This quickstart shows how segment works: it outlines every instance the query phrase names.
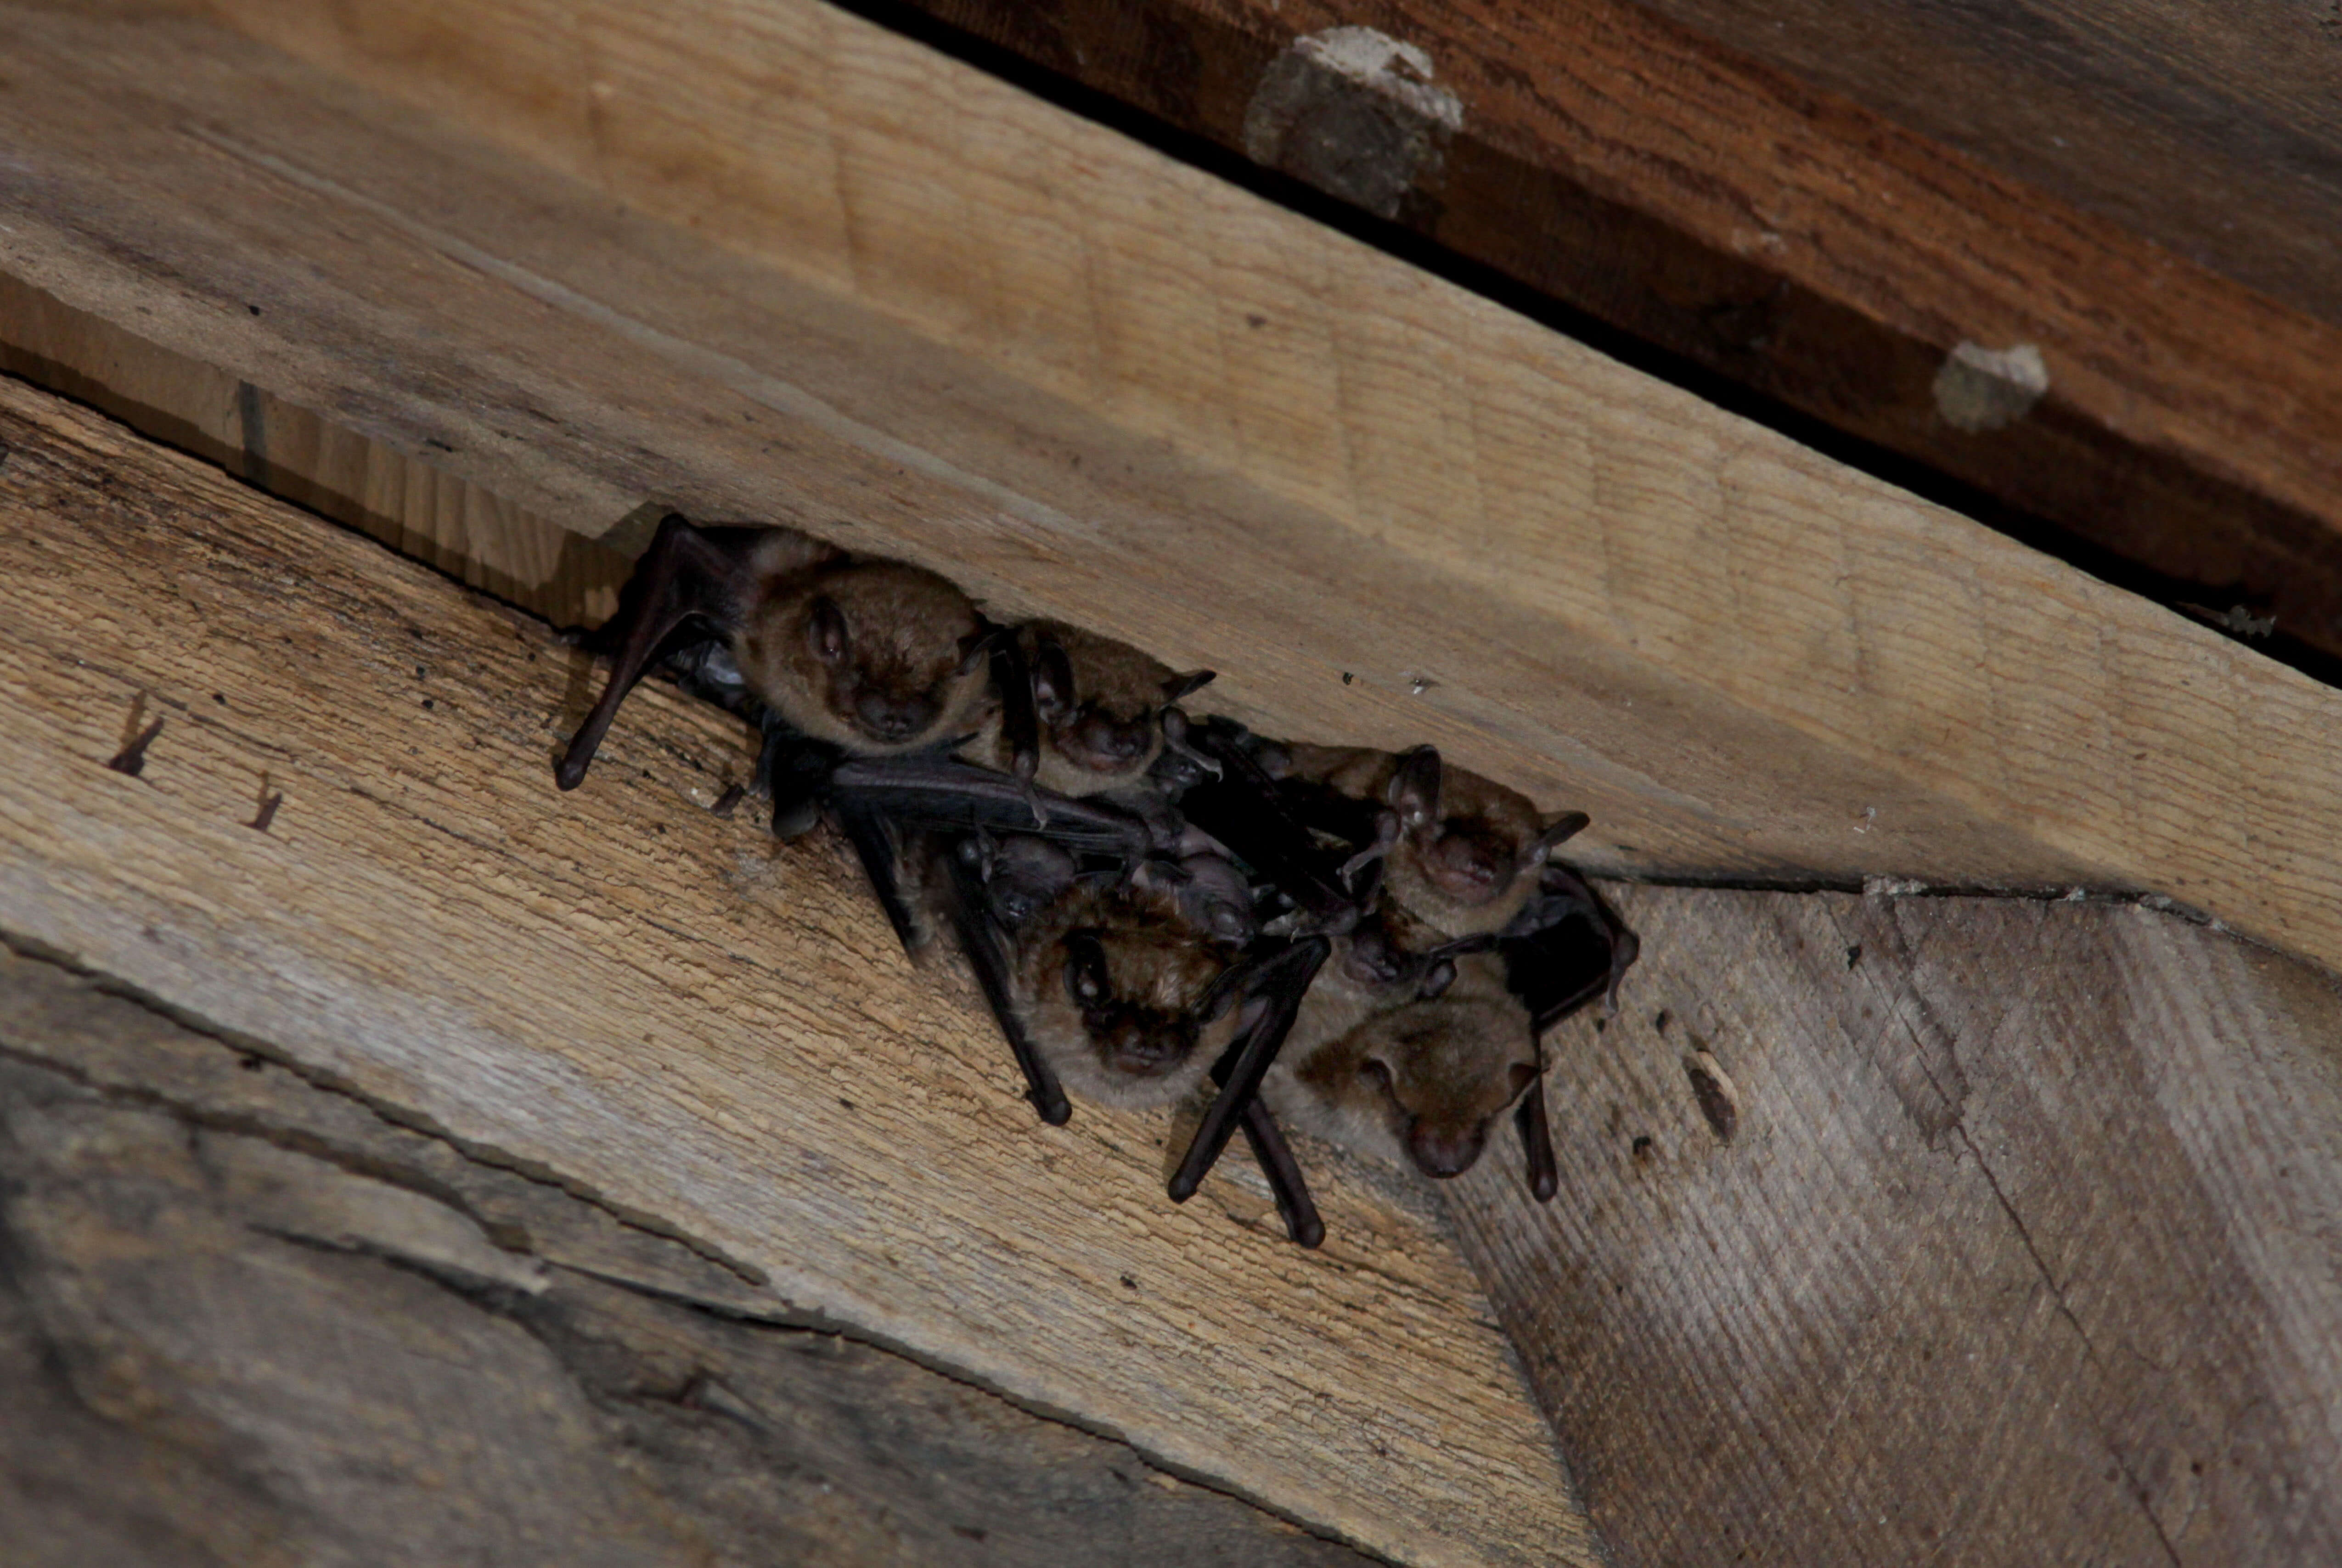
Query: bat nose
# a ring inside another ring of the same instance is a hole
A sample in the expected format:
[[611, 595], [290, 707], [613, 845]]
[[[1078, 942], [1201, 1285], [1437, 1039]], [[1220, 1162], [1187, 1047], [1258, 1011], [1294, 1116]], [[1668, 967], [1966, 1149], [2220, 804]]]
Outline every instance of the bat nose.
[[1478, 1158], [1485, 1142], [1485, 1133], [1481, 1128], [1444, 1129], [1418, 1122], [1410, 1129], [1407, 1142], [1411, 1157], [1425, 1174], [1438, 1179], [1451, 1178], [1469, 1170]]
[[1187, 1045], [1168, 1031], [1129, 1025], [1116, 1031], [1107, 1054], [1110, 1061], [1118, 1071], [1136, 1076], [1156, 1076], [1176, 1066], [1187, 1055]]
[[935, 704], [924, 697], [898, 698], [878, 691], [865, 691], [856, 700], [856, 715], [861, 727], [878, 739], [888, 742], [899, 742], [922, 732], [935, 718]]
[[1147, 749], [1148, 738], [1142, 726], [1134, 724], [1106, 724], [1099, 749], [1123, 761], [1134, 760]]
[[1076, 740], [1079, 747], [1102, 763], [1117, 766], [1129, 764], [1144, 754], [1153, 740], [1148, 726], [1139, 722], [1123, 723], [1093, 713], [1080, 724]]
[[1486, 898], [1506, 884], [1512, 870], [1511, 858], [1478, 839], [1454, 833], [1442, 839], [1427, 860], [1435, 877], [1458, 897]]

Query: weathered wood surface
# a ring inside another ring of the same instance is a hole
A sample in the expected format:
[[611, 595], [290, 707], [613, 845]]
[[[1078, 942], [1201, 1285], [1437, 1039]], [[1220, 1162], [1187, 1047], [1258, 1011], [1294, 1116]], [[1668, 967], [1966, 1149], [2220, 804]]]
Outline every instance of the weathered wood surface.
[[[1549, 1046], [1561, 1196], [1538, 1209], [1495, 1169], [1456, 1183], [1452, 1208], [1560, 1433], [1592, 1515], [1619, 1563], [2290, 1564], [2342, 1561], [2342, 991], [2303, 964], [2151, 910], [2054, 902], [1639, 891], [1619, 900], [1643, 941], [1625, 1013], [1597, 1034], [1590, 1019]], [[1734, 1137], [1721, 1142], [1696, 1099], [1686, 1062], [1707, 1051], [1737, 1104]]]
[[[465, 51], [435, 31], [459, 14], [405, 6], [278, 15], [286, 42], [449, 110], [731, 248], [724, 251], [197, 25], [0, 11], [18, 85], [0, 104], [12, 150], [0, 268], [58, 301], [492, 494], [511, 514], [597, 533], [652, 499], [714, 516], [771, 517], [942, 568], [1010, 612], [1046, 610], [1224, 674], [1215, 700], [1276, 733], [1397, 745], [1432, 739], [1466, 764], [1596, 816], [1586, 858], [1621, 870], [2153, 888], [2327, 964], [2342, 964], [2342, 761], [2331, 747], [2342, 698], [2231, 644], [1339, 237], [842, 14], [789, 0], [730, 12], [689, 5], [612, 16], [473, 5]], [[497, 81], [436, 75], [494, 59]]]
[[[2302, 0], [1977, 1], [1882, 6], [1857, 0], [1582, 0], [1562, 6], [1453, 0], [916, 0], [868, 7], [882, 19], [923, 12], [1169, 126], [1332, 195], [1715, 376], [1966, 483], [2018, 514], [2012, 525], [2102, 551], [2173, 599], [2274, 609], [2280, 628], [2327, 654], [2342, 654], [2342, 277], [2335, 78], [2342, 24]], [[2037, 351], [2040, 379], [1997, 384], [2007, 406], [1983, 419], [1964, 412], [1941, 375], [1957, 349]], [[285, 15], [283, 0], [223, 0], [262, 29]], [[1381, 63], [1397, 44], [1419, 52], [1414, 63]]]
[[1374, 1560], [1152, 1466], [1138, 1453], [863, 1342], [776, 1319], [776, 1301], [684, 1245], [119, 994], [106, 983], [0, 949], [0, 1493], [10, 1568], [509, 1564], [805, 1563], [1369, 1563]]
[[221, 464], [255, 484], [355, 527], [476, 587], [569, 626], [598, 624], [616, 609], [617, 588], [631, 568], [631, 553], [507, 503], [485, 486], [445, 471], [311, 408], [278, 397], [208, 359], [172, 349], [0, 274], [0, 368], [98, 407], [151, 435]]
[[[548, 763], [590, 689], [591, 661], [430, 573], [42, 393], [0, 383], [0, 932], [113, 979], [474, 1159], [555, 1183], [639, 1229], [676, 1237], [777, 1321], [836, 1325], [1135, 1447], [1150, 1459], [1383, 1555], [1427, 1563], [1590, 1562], [1590, 1539], [1516, 1362], [1423, 1190], [1328, 1178], [1316, 1184], [1330, 1236], [1321, 1254], [1286, 1243], [1265, 1187], [1238, 1160], [1184, 1209], [1163, 1198], [1167, 1118], [1081, 1112], [1065, 1129], [1040, 1127], [966, 976], [946, 964], [914, 973], [836, 844], [775, 845], [746, 812], [727, 822], [703, 809], [753, 754], [737, 722], [654, 686], [635, 697], [586, 789], [556, 795]], [[127, 730], [164, 718], [139, 777], [107, 769]], [[264, 789], [285, 797], [264, 832], [252, 826]]]
[[1957, 5], [1864, 6], [1841, 0], [1778, 0], [1758, 11], [1724, 0], [1643, 0], [1647, 7], [1812, 84], [1842, 95], [2302, 312], [2342, 323], [2342, 270], [2336, 266], [2335, 235], [2342, 231], [2342, 189], [2330, 177], [2342, 148], [2334, 84], [2342, 19], [2333, 7], [2283, 0], [1978, 0]]

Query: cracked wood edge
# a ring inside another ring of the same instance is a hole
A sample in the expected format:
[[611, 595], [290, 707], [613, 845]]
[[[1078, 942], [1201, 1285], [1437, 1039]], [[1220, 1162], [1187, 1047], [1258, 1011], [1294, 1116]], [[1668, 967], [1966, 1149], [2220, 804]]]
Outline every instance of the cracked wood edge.
[[[761, 1273], [775, 1308], [847, 1325], [1373, 1552], [1425, 1564], [1591, 1561], [1591, 1539], [1507, 1344], [1419, 1186], [1321, 1182], [1328, 1244], [1308, 1254], [1286, 1243], [1265, 1187], [1241, 1162], [1185, 1208], [1162, 1198], [1168, 1119], [1081, 1112], [1066, 1129], [1039, 1127], [963, 974], [905, 964], [840, 849], [824, 840], [776, 847], [749, 818], [718, 821], [703, 808], [752, 755], [738, 723], [653, 685], [636, 699], [586, 789], [557, 794], [548, 760], [595, 678], [591, 662], [429, 573], [46, 394], [0, 382], [0, 927], [526, 1170], [543, 1170]], [[138, 778], [106, 770], [132, 712], [165, 720]], [[285, 795], [266, 833], [249, 827], [261, 790]]]
[[[1221, 668], [1214, 703], [1273, 732], [1396, 745], [1431, 739], [1463, 763], [1596, 817], [1581, 853], [1596, 867], [1668, 874], [2156, 890], [2328, 965], [2342, 965], [2342, 696], [2209, 632], [1831, 463], [1446, 285], [842, 14], [792, 0], [758, 0], [725, 58], [685, 71], [693, 6], [614, 22], [546, 4], [514, 79], [567, 84], [575, 39], [596, 40], [594, 132], [555, 160], [625, 195], [647, 166], [673, 169], [670, 215], [736, 247], [728, 254], [198, 24], [0, 11], [13, 49], [41, 65], [0, 106], [17, 149], [5, 265], [47, 294], [410, 455], [445, 447], [445, 468], [520, 514], [599, 534], [646, 500], [780, 521], [944, 569], [1010, 613], [1041, 610], [1126, 636], [1172, 663]], [[446, 17], [372, 7], [362, 36], [285, 40], [424, 96], [420, 47]], [[743, 154], [739, 69], [766, 85], [763, 153]], [[989, 304], [955, 316], [921, 290], [982, 276]], [[782, 182], [699, 203], [715, 168]], [[485, 53], [519, 10], [466, 8]], [[488, 94], [456, 115], [536, 113]], [[967, 222], [966, 203], [1016, 221]]]
[[1150, 1465], [1140, 1454], [836, 1332], [776, 1320], [774, 1300], [672, 1239], [650, 1234], [554, 1183], [485, 1161], [398, 1117], [121, 995], [118, 983], [0, 950], [0, 1516], [9, 1521], [11, 1568], [155, 1568], [203, 1560], [260, 1568], [341, 1562], [434, 1568], [449, 1562], [548, 1562], [619, 1568], [716, 1561], [850, 1564], [902, 1558], [1038, 1565], [1086, 1560], [1363, 1567], [1374, 1560]]
[[[1562, 1196], [1541, 1209], [1477, 1170], [1451, 1188], [1451, 1210], [1565, 1443], [1594, 1520], [1621, 1563], [2081, 1562], [2291, 1565], [2342, 1554], [2342, 992], [2307, 965], [2149, 909], [2047, 901], [1702, 892], [1622, 889], [1618, 904], [1643, 940], [1626, 1012], [1600, 1030], [1580, 1019], [1547, 1044]], [[1692, 1091], [1686, 1062], [1704, 1050], [1737, 1108], [1732, 1141], [1721, 1142]]]

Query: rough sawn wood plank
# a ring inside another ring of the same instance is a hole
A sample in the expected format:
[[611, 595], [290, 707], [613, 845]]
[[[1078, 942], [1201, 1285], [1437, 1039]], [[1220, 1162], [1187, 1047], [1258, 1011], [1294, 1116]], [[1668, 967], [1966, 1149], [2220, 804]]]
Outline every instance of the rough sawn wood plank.
[[[1597, 1034], [1590, 1018], [1548, 1044], [1561, 1196], [1540, 1208], [1485, 1165], [1450, 1189], [1467, 1242], [1565, 1442], [1594, 1519], [1622, 1564], [1910, 1563], [2289, 1565], [2342, 1559], [2342, 990], [2307, 965], [2149, 909], [2067, 902], [1701, 892], [1625, 889], [1619, 903], [1643, 941], [1624, 1014]], [[1705, 1051], [1737, 1103], [1728, 1144], [1702, 1114], [1686, 1065]]]
[[[0, 926], [506, 1163], [560, 1180], [720, 1261], [798, 1321], [842, 1323], [1377, 1553], [1426, 1564], [1590, 1562], [1591, 1541], [1515, 1360], [1424, 1193], [1334, 1181], [1319, 1188], [1330, 1238], [1321, 1255], [1286, 1243], [1265, 1189], [1240, 1162], [1184, 1209], [1164, 1199], [1166, 1119], [1082, 1112], [1063, 1130], [1037, 1125], [1006, 1054], [956, 969], [913, 973], [836, 845], [775, 846], [746, 811], [726, 822], [703, 809], [753, 754], [737, 723], [655, 687], [636, 696], [586, 789], [556, 795], [548, 764], [594, 679], [588, 659], [424, 570], [20, 383], [0, 386]], [[106, 770], [133, 715], [165, 719], [138, 778]], [[265, 833], [250, 827], [262, 789], [285, 795]]]
[[[452, 12], [371, 6], [343, 45], [352, 64], [518, 144], [545, 129], [569, 181], [201, 24], [0, 8], [0, 30], [28, 65], [0, 113], [11, 146], [0, 266], [50, 295], [492, 494], [509, 514], [598, 534], [646, 501], [782, 522], [944, 569], [1007, 614], [1048, 612], [1222, 674], [1213, 702], [1275, 733], [1397, 746], [1432, 740], [1460, 762], [1596, 820], [1579, 852], [1609, 870], [2154, 890], [2331, 965], [2342, 964], [2342, 696], [2236, 644], [1626, 368], [1503, 310], [842, 13], [794, 0], [611, 14], [552, 6], [510, 51], [432, 45]], [[539, 59], [558, 86], [584, 37], [595, 110], [575, 125], [525, 93], [434, 87], [434, 62]], [[692, 53], [690, 28], [722, 25], [723, 51]], [[465, 26], [515, 25], [513, 13], [473, 6]]]
[[772, 1320], [773, 1299], [674, 1239], [647, 1233], [558, 1185], [504, 1167], [119, 994], [117, 983], [0, 950], [0, 1516], [10, 1567], [443, 1568], [454, 1563], [617, 1567], [955, 1563], [994, 1568], [1056, 1568], [1068, 1563], [1367, 1568], [1375, 1560], [1152, 1466], [1132, 1451], [839, 1333]]

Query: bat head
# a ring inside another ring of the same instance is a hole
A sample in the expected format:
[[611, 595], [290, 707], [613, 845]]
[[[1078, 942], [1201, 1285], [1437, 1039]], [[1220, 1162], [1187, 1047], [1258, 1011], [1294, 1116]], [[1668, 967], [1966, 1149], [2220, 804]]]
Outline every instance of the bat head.
[[1496, 929], [1511, 918], [1533, 889], [1534, 874], [1555, 844], [1586, 824], [1582, 814], [1570, 814], [1548, 824], [1524, 795], [1463, 770], [1445, 767], [1436, 749], [1424, 745], [1399, 755], [1384, 795], [1401, 829], [1386, 872], [1395, 894], [1453, 934]]
[[1001, 841], [992, 854], [984, 882], [989, 912], [1005, 929], [1016, 931], [1071, 890], [1080, 873], [1075, 857], [1060, 846], [1036, 836], [1011, 836]]
[[1131, 783], [1143, 776], [1163, 749], [1162, 709], [1211, 678], [1209, 671], [1182, 675], [1135, 648], [1067, 626], [1041, 622], [1031, 628], [1034, 704], [1046, 741], [1041, 783], [1063, 793], [1083, 794]]
[[1374, 1015], [1355, 1030], [1334, 1062], [1311, 1064], [1352, 1075], [1340, 1092], [1361, 1104], [1410, 1162], [1426, 1175], [1444, 1180], [1462, 1174], [1478, 1162], [1496, 1118], [1515, 1103], [1536, 1077], [1535, 1046], [1523, 1012], [1483, 997], [1448, 997], [1416, 1002]]
[[947, 580], [906, 564], [848, 560], [802, 574], [746, 618], [738, 646], [739, 664], [764, 697], [796, 727], [862, 755], [908, 751], [974, 727], [988, 684], [982, 667], [965, 654], [983, 629], [974, 605]]
[[1027, 925], [1018, 938], [1017, 988], [1029, 1033], [1070, 1092], [1108, 1104], [1133, 1106], [1168, 1104], [1190, 1091], [1234, 1029], [1216, 984], [1235, 960], [1236, 946], [1189, 924], [1175, 889], [1138, 882], [1118, 887], [1079, 884]]

